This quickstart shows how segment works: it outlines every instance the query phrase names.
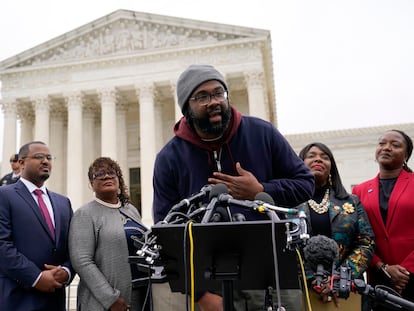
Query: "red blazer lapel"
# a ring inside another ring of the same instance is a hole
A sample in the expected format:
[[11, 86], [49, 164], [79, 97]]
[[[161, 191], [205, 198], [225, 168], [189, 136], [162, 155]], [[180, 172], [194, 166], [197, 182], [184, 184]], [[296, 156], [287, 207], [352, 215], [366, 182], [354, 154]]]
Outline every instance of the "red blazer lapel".
[[388, 208], [387, 223], [387, 228], [393, 223], [393, 219], [396, 209], [397, 211], [398, 206], [398, 202], [403, 194], [409, 182], [409, 175], [406, 171], [402, 170], [401, 170], [389, 200]]
[[[379, 206], [379, 175], [378, 175], [372, 180], [371, 180], [367, 186], [367, 194], [368, 202], [366, 205], [371, 207], [371, 213], [374, 217], [375, 225], [377, 227], [381, 227], [384, 232], [385, 230], [385, 226], [383, 222]], [[371, 218], [371, 222], [373, 222], [372, 220]]]

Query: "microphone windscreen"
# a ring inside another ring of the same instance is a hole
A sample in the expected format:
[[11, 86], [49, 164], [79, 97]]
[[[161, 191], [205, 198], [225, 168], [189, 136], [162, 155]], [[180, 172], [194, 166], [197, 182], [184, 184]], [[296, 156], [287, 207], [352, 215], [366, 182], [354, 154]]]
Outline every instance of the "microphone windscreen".
[[255, 196], [255, 200], [261, 201], [265, 203], [267, 203], [271, 205], [274, 205], [274, 201], [273, 199], [268, 193], [264, 192], [260, 192]]
[[313, 271], [316, 271], [318, 264], [322, 264], [328, 271], [332, 265], [339, 257], [338, 245], [337, 245], [336, 241], [330, 238], [323, 235], [317, 235], [311, 237], [307, 242], [306, 246], [303, 249], [305, 261], [308, 263]]
[[210, 200], [215, 197], [217, 197], [221, 194], [226, 193], [228, 193], [228, 189], [226, 185], [222, 184], [217, 184], [213, 186], [210, 192], [209, 197]]

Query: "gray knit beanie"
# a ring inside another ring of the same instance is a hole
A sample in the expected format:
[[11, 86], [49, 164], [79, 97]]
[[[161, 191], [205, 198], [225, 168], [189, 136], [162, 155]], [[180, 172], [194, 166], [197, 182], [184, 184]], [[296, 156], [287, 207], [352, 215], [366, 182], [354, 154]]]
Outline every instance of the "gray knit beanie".
[[199, 86], [205, 82], [212, 80], [216, 80], [220, 82], [224, 87], [227, 92], [228, 88], [224, 78], [221, 73], [216, 70], [213, 66], [209, 65], [203, 65], [195, 64], [189, 66], [180, 76], [177, 82], [177, 90], [178, 104], [180, 107], [183, 114], [187, 108], [187, 104], [190, 97], [194, 90]]

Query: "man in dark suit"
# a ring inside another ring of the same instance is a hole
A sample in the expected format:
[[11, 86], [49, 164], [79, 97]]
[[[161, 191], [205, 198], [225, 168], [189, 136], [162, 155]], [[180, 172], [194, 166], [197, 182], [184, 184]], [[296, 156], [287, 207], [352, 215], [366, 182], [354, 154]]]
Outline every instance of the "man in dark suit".
[[19, 153], [19, 161], [22, 172], [19, 181], [11, 185], [0, 187], [0, 302], [1, 310], [20, 311], [61, 311], [65, 310], [65, 286], [72, 280], [74, 273], [69, 261], [68, 246], [68, 236], [69, 224], [73, 213], [69, 198], [47, 190], [44, 183], [50, 176], [53, 158], [50, 154], [48, 146], [44, 142], [34, 141], [21, 147]]
[[20, 168], [20, 164], [18, 160], [18, 154], [12, 154], [10, 158], [10, 163], [12, 170], [12, 172], [5, 175], [1, 178], [0, 182], [0, 186], [16, 183], [20, 177], [21, 172]]

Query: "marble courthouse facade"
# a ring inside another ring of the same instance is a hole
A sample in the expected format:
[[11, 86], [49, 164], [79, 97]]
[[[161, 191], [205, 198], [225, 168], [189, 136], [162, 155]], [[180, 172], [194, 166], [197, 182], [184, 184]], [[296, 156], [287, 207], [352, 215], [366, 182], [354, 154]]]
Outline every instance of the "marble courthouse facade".
[[[117, 160], [121, 165], [135, 203], [141, 207], [145, 223], [151, 223], [152, 187], [153, 164], [157, 151], [173, 136], [172, 127], [181, 116], [176, 100], [175, 85], [179, 74], [191, 63], [212, 64], [225, 75], [229, 85], [230, 96], [241, 112], [276, 122], [275, 101], [270, 32], [266, 30], [246, 28], [123, 10], [119, 10], [90, 23], [0, 62], [0, 79], [2, 83], [2, 96], [1, 105], [4, 117], [3, 153], [2, 158], [7, 159], [22, 144], [32, 140], [40, 140], [47, 143], [56, 158], [53, 163], [53, 171], [47, 187], [71, 197], [74, 209], [91, 199], [92, 195], [87, 179], [87, 167], [98, 156], [108, 156]], [[6, 172], [10, 169], [8, 161], [3, 161], [1, 171]]]
[[[151, 225], [153, 163], [157, 152], [173, 135], [173, 124], [182, 116], [177, 104], [175, 89], [178, 76], [191, 63], [212, 64], [225, 75], [228, 82], [231, 100], [242, 113], [260, 117], [277, 125], [270, 31], [122, 10], [118, 10], [108, 15], [0, 62], [1, 102], [4, 119], [3, 150], [1, 171], [4, 175], [10, 168], [6, 159], [23, 144], [32, 140], [40, 140], [47, 143], [55, 157], [52, 175], [48, 182], [48, 188], [70, 196], [74, 210], [93, 197], [87, 179], [87, 170], [90, 163], [98, 156], [109, 156], [118, 161], [122, 168], [134, 203], [141, 208], [144, 222]], [[353, 185], [375, 175], [377, 168], [373, 155], [378, 136], [388, 128], [399, 128], [414, 136], [414, 123], [363, 129], [292, 135], [286, 136], [297, 152], [310, 141], [321, 141], [329, 145], [334, 151], [344, 183], [349, 189]]]

